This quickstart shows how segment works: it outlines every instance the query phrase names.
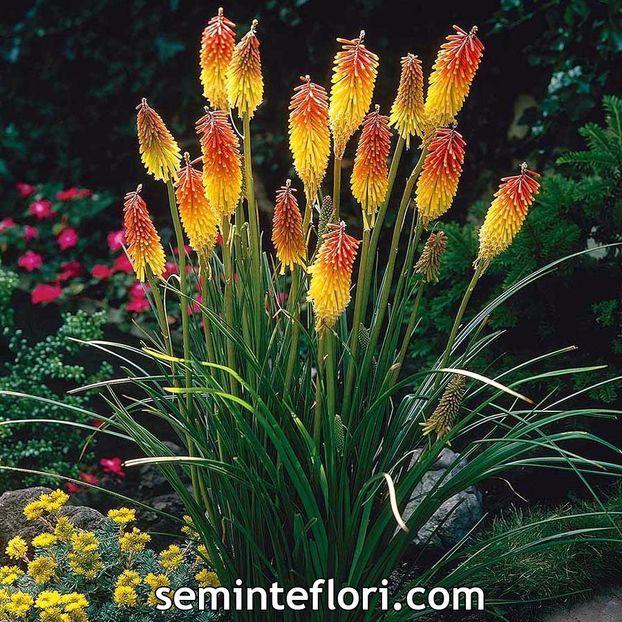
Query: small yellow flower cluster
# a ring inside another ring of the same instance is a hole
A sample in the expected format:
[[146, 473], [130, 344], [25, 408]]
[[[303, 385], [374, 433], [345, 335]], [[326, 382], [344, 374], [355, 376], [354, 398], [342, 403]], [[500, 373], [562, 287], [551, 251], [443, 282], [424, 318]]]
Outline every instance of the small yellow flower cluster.
[[159, 556], [159, 562], [161, 566], [167, 570], [176, 570], [184, 561], [184, 553], [178, 545], [170, 545], [169, 547], [161, 552]]
[[88, 622], [88, 616], [85, 610], [89, 603], [84, 595], [76, 592], [66, 594], [62, 594], [57, 591], [45, 591], [40, 593], [35, 603], [36, 607], [41, 610], [39, 619], [43, 622]]
[[148, 573], [145, 577], [144, 582], [152, 589], [148, 597], [147, 604], [152, 607], [157, 605], [159, 601], [158, 600], [155, 593], [158, 588], [163, 587], [170, 587], [170, 580], [166, 574], [160, 574]]
[[31, 544], [35, 547], [46, 548], [56, 543], [58, 538], [54, 533], [44, 532], [34, 537]]
[[148, 534], [135, 527], [134, 527], [131, 532], [124, 532], [119, 539], [119, 546], [122, 551], [130, 553], [139, 552], [143, 551], [145, 548], [147, 543], [150, 542], [151, 538]]
[[50, 556], [43, 556], [34, 559], [28, 563], [28, 573], [37, 584], [43, 585], [49, 582], [55, 575], [58, 563], [55, 558]]
[[23, 576], [24, 572], [17, 566], [11, 565], [13, 566], [4, 566], [0, 567], [0, 585], [11, 586], [22, 576]]
[[118, 577], [114, 593], [114, 602], [120, 606], [125, 607], [136, 607], [138, 604], [138, 596], [136, 589], [141, 583], [141, 577], [137, 572], [130, 570], [124, 570], [122, 574]]
[[29, 520], [35, 520], [43, 517], [45, 513], [58, 514], [68, 501], [69, 497], [64, 491], [57, 489], [55, 491], [41, 495], [39, 499], [28, 504], [24, 508], [23, 512], [25, 517]]
[[0, 590], [0, 615], [4, 616], [8, 614], [6, 619], [15, 620], [24, 619], [28, 615], [34, 604], [34, 599], [30, 594], [20, 591], [10, 594], [4, 590]]
[[99, 541], [94, 533], [90, 531], [75, 531], [71, 538], [71, 551], [67, 557], [70, 566], [74, 573], [92, 579], [96, 577], [98, 573], [104, 566], [99, 548]]
[[181, 528], [181, 532], [190, 538], [190, 539], [197, 540], [199, 539], [199, 534], [197, 531], [192, 519], [189, 515], [184, 515], [183, 518], [184, 522], [184, 526]]
[[219, 587], [221, 584], [219, 579], [217, 573], [206, 568], [196, 574], [195, 577], [200, 587], [204, 588], [211, 587]]
[[15, 537], [8, 541], [5, 551], [7, 556], [12, 559], [17, 560], [26, 558], [28, 551], [28, 545], [26, 541], [19, 536], [15, 536]]
[[136, 510], [124, 507], [117, 509], [111, 509], [107, 514], [108, 518], [109, 518], [116, 523], [123, 526], [136, 521]]

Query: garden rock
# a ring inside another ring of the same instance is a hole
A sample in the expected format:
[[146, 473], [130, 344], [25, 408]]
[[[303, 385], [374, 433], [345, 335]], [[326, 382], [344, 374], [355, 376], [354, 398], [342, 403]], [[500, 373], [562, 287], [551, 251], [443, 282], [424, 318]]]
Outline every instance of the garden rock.
[[[23, 513], [24, 506], [36, 500], [43, 494], [53, 492], [48, 488], [42, 486], [4, 492], [0, 497], [0, 562], [4, 562], [4, 550], [8, 541], [15, 536], [19, 535], [29, 542], [35, 536], [45, 530], [45, 526], [40, 522], [27, 520]], [[82, 506], [67, 506], [61, 510], [61, 515], [67, 516], [77, 528], [92, 530], [99, 528], [106, 519], [103, 515], [94, 509]]]
[[[481, 493], [472, 486], [446, 500], [414, 537], [413, 544], [418, 547], [425, 547], [428, 551], [439, 553], [449, 550], [465, 536], [483, 516]], [[465, 459], [459, 461], [459, 455], [448, 448], [444, 448], [430, 470], [423, 477], [413, 492], [412, 496], [403, 513], [404, 520], [408, 520], [416, 510], [421, 501], [433, 488], [450, 467], [454, 465], [448, 477], [455, 474], [465, 467], [467, 463]], [[421, 450], [416, 450], [411, 463], [411, 468], [415, 465], [421, 454]]]

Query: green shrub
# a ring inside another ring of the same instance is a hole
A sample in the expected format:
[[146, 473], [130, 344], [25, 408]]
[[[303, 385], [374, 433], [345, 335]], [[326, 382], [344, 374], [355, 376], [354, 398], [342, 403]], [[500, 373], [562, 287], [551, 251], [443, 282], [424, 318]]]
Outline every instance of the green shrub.
[[[2, 337], [7, 345], [10, 356], [0, 367], [0, 389], [20, 393], [32, 393], [46, 399], [57, 400], [61, 397], [72, 410], [44, 402], [28, 403], [10, 396], [0, 396], [0, 467], [48, 471], [78, 477], [80, 470], [80, 453], [85, 440], [84, 432], [66, 425], [34, 424], [27, 423], [13, 424], [9, 422], [29, 420], [68, 420], [83, 424], [91, 424], [90, 418], [78, 410], [89, 402], [88, 394], [65, 395], [65, 391], [76, 383], [95, 382], [111, 374], [111, 366], [103, 363], [92, 373], [80, 364], [66, 362], [75, 358], [81, 346], [71, 339], [89, 340], [101, 338], [105, 312], [98, 312], [90, 315], [83, 311], [72, 314], [64, 314], [62, 324], [56, 333], [48, 336], [38, 343], [30, 343], [21, 330], [16, 330], [12, 319], [11, 298], [18, 281], [13, 273], [0, 268], [0, 316], [2, 320]], [[34, 474], [26, 475], [3, 469], [0, 473], [0, 490], [18, 481], [26, 486], [46, 479]], [[88, 461], [89, 453], [83, 458]]]
[[[606, 121], [604, 125], [588, 124], [578, 131], [588, 144], [586, 150], [568, 153], [559, 158], [557, 168], [543, 177], [541, 191], [526, 223], [510, 248], [491, 265], [487, 274], [487, 286], [474, 292], [478, 308], [491, 300], [517, 280], [562, 255], [569, 255], [591, 246], [616, 242], [622, 240], [622, 100], [611, 96], [604, 99]], [[505, 365], [542, 352], [539, 343], [544, 340], [558, 348], [571, 344], [579, 346], [578, 352], [569, 352], [563, 357], [568, 364], [586, 362], [608, 364], [612, 375], [620, 372], [622, 366], [616, 362], [622, 349], [622, 303], [619, 290], [620, 254], [616, 246], [568, 262], [551, 275], [535, 283], [528, 292], [514, 297], [490, 317], [490, 327], [501, 330], [516, 327], [514, 334], [527, 334], [536, 337], [511, 342], [511, 335], [503, 338], [498, 346], [490, 349], [482, 365], [503, 354]], [[486, 204], [475, 204], [468, 224], [447, 223], [442, 226], [449, 239], [443, 262], [442, 279], [433, 298], [423, 298], [424, 312], [411, 351], [416, 360], [431, 360], [442, 344], [462, 295], [462, 284], [477, 253], [477, 222], [481, 221]], [[621, 393], [618, 386], [608, 384], [590, 391], [592, 398], [614, 403]], [[576, 390], [594, 381], [594, 374], [580, 374], [566, 380]], [[556, 379], [547, 388], [559, 387], [562, 380]]]

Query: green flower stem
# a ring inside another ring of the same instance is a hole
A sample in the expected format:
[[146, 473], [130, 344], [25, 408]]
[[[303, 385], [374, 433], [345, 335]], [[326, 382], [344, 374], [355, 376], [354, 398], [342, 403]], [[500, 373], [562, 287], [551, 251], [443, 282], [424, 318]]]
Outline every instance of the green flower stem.
[[321, 431], [322, 405], [322, 379], [324, 372], [324, 344], [325, 329], [318, 333], [317, 365], [316, 382], [315, 407], [313, 430], [313, 436], [315, 444], [319, 452], [320, 451]]
[[[445, 368], [447, 366], [456, 337], [465, 312], [469, 302], [477, 283], [485, 270], [486, 266], [483, 262], [478, 262], [472, 278], [464, 294], [458, 311], [456, 315], [442, 359], [440, 369]], [[436, 389], [440, 383], [441, 375], [437, 373], [433, 388]]]
[[411, 312], [406, 330], [397, 358], [395, 367], [391, 373], [389, 384], [391, 387], [399, 375], [408, 350], [409, 345], [410, 345], [418, 316], [418, 313], [425, 288], [425, 282], [421, 281], [417, 293]]
[[[178, 260], [181, 294], [180, 305], [180, 312], [182, 323], [182, 337], [185, 378], [185, 388], [190, 389], [192, 382], [192, 374], [190, 366], [191, 357], [188, 313], [187, 309], [189, 300], [187, 284], [186, 261], [185, 243], [172, 181], [168, 179], [167, 184], [168, 199], [178, 250]], [[200, 481], [200, 476], [196, 467], [192, 465], [191, 472], [192, 486], [195, 498], [199, 499], [203, 492], [203, 485]], [[185, 414], [189, 420], [192, 416], [193, 404], [191, 391], [186, 391]], [[194, 456], [195, 452], [193, 440], [188, 435], [187, 440], [189, 456]]]
[[[151, 293], [155, 304], [158, 317], [158, 321], [163, 339], [166, 353], [170, 356], [173, 356], [173, 351], [170, 332], [165, 308], [158, 284], [151, 268], [147, 267], [146, 271]], [[174, 376], [175, 376], [174, 365], [172, 362], [171, 367]]]
[[[374, 230], [375, 243], [377, 244], [381, 231], [384, 219], [386, 215], [400, 162], [405, 144], [405, 140], [401, 137], [399, 137], [392, 157], [388, 180], [387, 192], [384, 200], [379, 208], [375, 223]], [[375, 234], [377, 230], [379, 234]]]
[[[207, 314], [204, 310], [202, 313], [203, 329], [208, 357], [209, 362], [216, 362], [216, 359], [211, 328], [211, 324]], [[209, 267], [208, 258], [204, 258], [202, 262], [202, 270], [200, 275], [201, 281], [201, 286], [202, 306], [207, 308], [209, 294], [208, 281], [208, 271]]]
[[335, 220], [338, 222], [340, 217], [340, 203], [341, 181], [341, 177], [342, 169], [341, 171], [342, 160], [335, 157], [334, 159], [333, 180], [333, 194], [332, 199], [333, 203], [334, 215]]
[[242, 114], [243, 128], [243, 138], [246, 196], [248, 207], [248, 213], [251, 253], [253, 272], [252, 285], [256, 307], [253, 311], [253, 324], [258, 347], [260, 336], [260, 326], [263, 303], [263, 297], [261, 291], [261, 246], [259, 228], [259, 218], [254, 189], [254, 180], [252, 166], [250, 119], [248, 112]]
[[292, 324], [291, 333], [291, 339], [285, 378], [283, 394], [284, 399], [289, 393], [295, 365], [298, 355], [298, 346], [300, 331], [300, 307], [299, 303], [300, 275], [301, 267], [295, 264], [293, 271], [288, 306]]
[[[232, 237], [232, 230], [228, 218], [223, 218], [221, 225], [223, 238], [222, 247], [225, 286], [224, 297], [224, 311], [225, 321], [229, 328], [233, 328], [234, 324], [233, 291], [233, 272], [231, 252]], [[231, 338], [227, 336], [226, 346], [228, 367], [233, 370], [237, 370], [235, 351], [235, 344]], [[231, 395], [238, 396], [238, 384], [234, 377], [229, 375]]]

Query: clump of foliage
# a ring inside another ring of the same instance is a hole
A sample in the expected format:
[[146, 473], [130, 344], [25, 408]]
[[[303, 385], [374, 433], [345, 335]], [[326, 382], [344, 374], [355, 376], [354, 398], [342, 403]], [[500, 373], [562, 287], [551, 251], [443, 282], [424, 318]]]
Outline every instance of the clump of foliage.
[[[609, 95], [603, 101], [606, 117], [604, 125], [589, 123], [579, 130], [587, 145], [586, 150], [567, 153], [558, 159], [556, 169], [546, 174], [529, 219], [511, 246], [489, 269], [487, 285], [474, 293], [478, 306], [489, 302], [519, 279], [562, 255], [570, 255], [591, 247], [619, 242], [622, 238], [622, 99]], [[559, 267], [555, 274], [533, 284], [528, 295], [514, 297], [490, 316], [490, 326], [496, 329], [516, 329], [496, 347], [490, 348], [479, 363], [484, 366], [502, 353], [509, 365], [534, 351], [533, 340], [513, 340], [512, 335], [525, 331], [555, 346], [578, 345], [578, 350], [562, 357], [568, 363], [586, 362], [607, 364], [614, 376], [622, 368], [616, 364], [622, 349], [622, 304], [619, 281], [622, 264], [618, 247], [613, 246], [580, 256]], [[415, 360], [432, 360], [452, 322], [452, 315], [462, 296], [461, 281], [470, 270], [477, 253], [477, 226], [473, 221], [462, 225], [450, 223], [442, 227], [449, 238], [444, 258], [442, 276], [435, 297], [423, 299], [419, 339], [414, 339], [411, 351]], [[575, 389], [583, 388], [595, 379], [597, 372], [552, 381], [549, 388], [567, 385]], [[614, 384], [607, 384], [590, 391], [592, 398], [614, 403], [620, 398], [620, 388]], [[482, 219], [484, 204], [474, 205], [471, 221]]]
[[[514, 602], [515, 607], [525, 601], [541, 601], [545, 603], [563, 595], [573, 598], [587, 597], [593, 592], [618, 583], [622, 570], [622, 544], [617, 538], [622, 525], [622, 492], [618, 489], [604, 505], [593, 501], [586, 501], [550, 510], [534, 509], [527, 511], [515, 511], [497, 518], [489, 529], [477, 536], [476, 542], [465, 551], [466, 565], [478, 566], [475, 584], [486, 590], [492, 589], [498, 599]], [[557, 546], [547, 548], [542, 544], [559, 539]], [[527, 617], [526, 607], [520, 606], [521, 620]], [[541, 606], [534, 604], [533, 613], [541, 610]], [[564, 532], [575, 534], [573, 538], [564, 537]], [[614, 541], [608, 539], [607, 534], [614, 536]]]
[[[0, 315], [2, 319], [2, 339], [10, 356], [3, 361], [0, 370], [0, 388], [4, 391], [35, 394], [43, 400], [30, 404], [4, 396], [0, 397], [0, 466], [5, 467], [0, 473], [0, 488], [6, 488], [10, 482], [20, 481], [24, 486], [44, 481], [40, 475], [19, 473], [8, 470], [12, 468], [44, 471], [78, 477], [80, 472], [79, 460], [85, 437], [77, 428], [64, 425], [59, 435], [59, 425], [49, 425], [50, 420], [70, 421], [85, 425], [92, 425], [92, 419], [83, 408], [90, 403], [90, 394], [65, 395], [66, 390], [78, 383], [85, 384], [98, 381], [111, 375], [111, 366], [105, 362], [100, 364], [97, 369], [89, 371], [85, 365], [73, 362], [80, 348], [74, 340], [101, 339], [105, 316], [104, 312], [89, 314], [83, 311], [64, 315], [59, 330], [37, 343], [30, 343], [21, 330], [15, 328], [13, 321], [12, 298], [17, 282], [16, 274], [0, 268]], [[70, 409], [58, 406], [56, 402], [61, 396]], [[43, 421], [48, 423], [29, 423], [29, 420]], [[87, 462], [92, 456], [88, 454], [84, 458]]]
[[218, 580], [206, 559], [204, 549], [196, 545], [192, 525], [188, 523], [182, 528], [188, 537], [158, 553], [149, 547], [150, 535], [135, 526], [137, 511], [125, 507], [108, 511], [109, 519], [92, 531], [79, 528], [62, 512], [70, 496], [60, 490], [55, 490], [26, 505], [22, 511], [39, 533], [29, 541], [18, 535], [8, 541], [5, 552], [10, 562], [0, 568], [0, 621], [16, 620], [50, 622], [144, 622], [194, 620], [205, 621], [217, 619], [215, 614], [188, 612], [175, 609], [160, 612], [154, 608], [158, 602], [154, 592], [160, 587], [218, 587]]

